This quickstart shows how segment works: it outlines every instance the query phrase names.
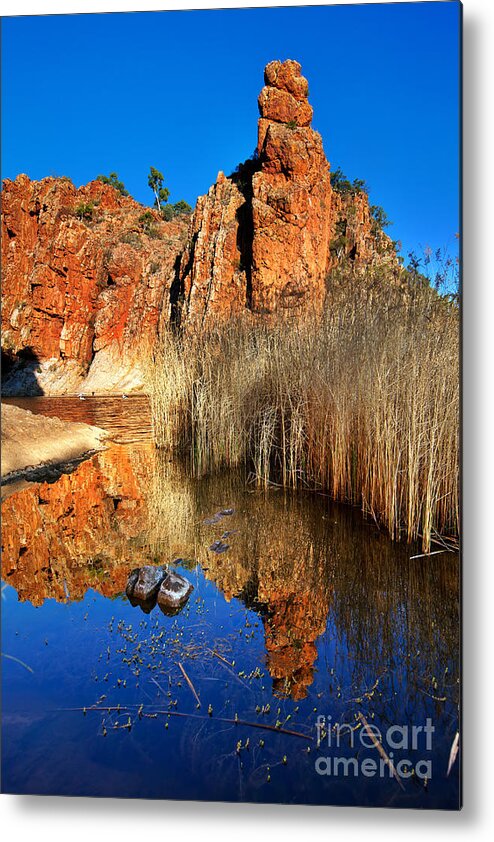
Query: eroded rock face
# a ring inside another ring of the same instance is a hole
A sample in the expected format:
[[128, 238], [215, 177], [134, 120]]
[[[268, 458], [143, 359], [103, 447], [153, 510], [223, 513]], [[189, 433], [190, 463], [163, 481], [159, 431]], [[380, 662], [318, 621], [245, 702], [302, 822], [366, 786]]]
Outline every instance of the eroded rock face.
[[[7, 360], [19, 362], [4, 382], [4, 391], [11, 394], [122, 391], [142, 388], [147, 352], [161, 332], [171, 325], [200, 330], [216, 320], [240, 315], [267, 317], [278, 311], [317, 311], [324, 301], [328, 272], [347, 260], [363, 270], [370, 265], [392, 267], [399, 276], [400, 269], [392, 241], [374, 224], [366, 193], [340, 194], [331, 188], [330, 169], [319, 134], [311, 128], [312, 108], [308, 101], [308, 84], [295, 60], [269, 62], [265, 70], [265, 84], [259, 96], [258, 140], [255, 154], [227, 178], [221, 171], [214, 186], [198, 200], [193, 217], [164, 222], [159, 215], [97, 180], [77, 190], [69, 180], [48, 178], [32, 183], [25, 175], [4, 183], [2, 225], [3, 304], [2, 313], [3, 350]], [[81, 206], [94, 205], [87, 217], [81, 211]]]
[[[170, 290], [174, 280], [177, 257], [182, 249], [189, 219], [179, 219], [166, 223], [152, 210], [147, 223], [140, 220], [145, 209], [131, 198], [123, 196], [111, 186], [95, 181], [77, 190], [69, 179], [47, 178], [35, 183], [23, 174], [14, 181], [5, 181], [2, 194], [2, 260], [3, 278], [2, 323], [2, 350], [12, 361], [19, 355], [24, 364], [16, 382], [12, 374], [4, 385], [6, 393], [63, 393], [79, 391], [117, 391], [142, 387], [142, 373], [139, 368], [144, 348], [154, 343], [162, 311], [170, 312]], [[81, 219], [84, 207], [92, 209]]]
[[216, 182], [205, 196], [199, 197], [192, 220], [188, 243], [181, 259], [176, 297], [175, 317], [178, 322], [186, 320], [191, 324], [202, 326], [207, 318], [219, 313], [223, 318], [240, 313], [247, 305], [246, 267], [251, 255], [245, 257], [245, 249], [249, 244], [242, 241], [244, 216], [249, 213], [249, 202], [238, 180], [227, 177], [220, 171]]
[[178, 322], [201, 327], [217, 318], [245, 312], [267, 316], [279, 310], [299, 312], [308, 307], [317, 311], [325, 299], [327, 273], [345, 259], [362, 268], [384, 261], [400, 271], [392, 241], [373, 222], [366, 193], [343, 195], [332, 190], [329, 167], [320, 135], [311, 128], [312, 108], [308, 101], [308, 84], [297, 61], [270, 62], [265, 69], [265, 85], [259, 96], [258, 142], [254, 156], [227, 178], [221, 172], [215, 185], [197, 203], [188, 244], [181, 261], [177, 300]]

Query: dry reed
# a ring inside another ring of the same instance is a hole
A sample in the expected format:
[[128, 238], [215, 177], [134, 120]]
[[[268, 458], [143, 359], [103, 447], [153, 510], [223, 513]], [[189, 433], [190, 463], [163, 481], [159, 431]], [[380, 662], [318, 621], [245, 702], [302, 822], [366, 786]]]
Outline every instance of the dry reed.
[[220, 324], [199, 333], [165, 334], [150, 367], [150, 388], [155, 441], [159, 447], [187, 454], [193, 474], [199, 477], [222, 468], [248, 464], [261, 485], [276, 481], [287, 487], [305, 487], [327, 491], [334, 499], [359, 505], [395, 538], [420, 539], [427, 552], [435, 535], [458, 535], [459, 320], [457, 307], [426, 287], [407, 291], [391, 285], [377, 291], [354, 276], [330, 288], [323, 316], [307, 315], [302, 319], [277, 318], [276, 323], [243, 318]]

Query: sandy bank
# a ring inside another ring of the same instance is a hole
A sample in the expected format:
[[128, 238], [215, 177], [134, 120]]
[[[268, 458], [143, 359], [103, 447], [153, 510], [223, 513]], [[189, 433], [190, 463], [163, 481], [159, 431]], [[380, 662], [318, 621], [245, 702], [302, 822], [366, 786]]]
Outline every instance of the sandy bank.
[[1, 483], [28, 475], [36, 469], [48, 468], [69, 463], [79, 459], [88, 452], [103, 449], [108, 433], [101, 428], [77, 422], [69, 422], [34, 414], [18, 407], [1, 404]]

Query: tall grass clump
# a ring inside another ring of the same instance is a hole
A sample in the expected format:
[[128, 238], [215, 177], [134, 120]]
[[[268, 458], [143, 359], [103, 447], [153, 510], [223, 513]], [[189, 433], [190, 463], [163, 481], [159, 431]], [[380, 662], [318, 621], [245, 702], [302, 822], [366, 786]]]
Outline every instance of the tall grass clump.
[[396, 539], [421, 539], [425, 552], [437, 536], [457, 536], [459, 527], [458, 496], [459, 340], [458, 308], [424, 284], [406, 288], [390, 285], [379, 288], [351, 275], [331, 284], [323, 314], [294, 319], [281, 316], [270, 322], [244, 318], [178, 336], [167, 332], [154, 356], [149, 383], [156, 445], [186, 455], [196, 477], [227, 467], [248, 465], [260, 484], [278, 483], [286, 487], [324, 490], [337, 500], [359, 505]]

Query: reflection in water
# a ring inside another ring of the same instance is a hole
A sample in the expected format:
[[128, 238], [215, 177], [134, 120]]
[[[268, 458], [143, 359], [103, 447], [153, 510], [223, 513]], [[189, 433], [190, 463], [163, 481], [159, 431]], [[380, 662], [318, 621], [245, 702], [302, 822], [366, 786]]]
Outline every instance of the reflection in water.
[[88, 395], [81, 399], [77, 397], [54, 397], [46, 396], [34, 398], [30, 397], [2, 398], [2, 403], [15, 405], [37, 414], [57, 417], [62, 420], [80, 422], [102, 427], [109, 432], [114, 440], [119, 443], [125, 443], [150, 440], [152, 425], [148, 396], [135, 394], [125, 398], [113, 395], [105, 397]]
[[[40, 606], [46, 598], [81, 600], [89, 587], [109, 597], [124, 591], [130, 569], [149, 563], [167, 563], [177, 558], [198, 562], [228, 601], [236, 597], [260, 614], [264, 625], [267, 665], [277, 694], [303, 699], [312, 680], [317, 653], [316, 641], [325, 629], [330, 611], [340, 638], [344, 640], [356, 664], [374, 665], [375, 670], [399, 655], [398, 639], [407, 652], [421, 651], [423, 665], [430, 651], [444, 650], [443, 657], [456, 651], [458, 643], [458, 572], [450, 556], [409, 561], [410, 549], [392, 543], [362, 522], [357, 511], [329, 505], [325, 498], [273, 492], [248, 491], [240, 477], [231, 474], [198, 482], [187, 478], [177, 465], [164, 461], [149, 443], [134, 449], [116, 446], [92, 458], [54, 484], [35, 484], [12, 496], [3, 504], [3, 548], [2, 577], [16, 588], [19, 598]], [[233, 504], [236, 513], [228, 519], [229, 551], [219, 554], [209, 548], [225, 534], [226, 517], [215, 523], [214, 513], [223, 506]]]
[[[231, 716], [245, 705], [244, 719], [254, 719], [262, 708], [303, 721], [312, 729], [318, 712], [331, 710], [335, 721], [353, 723], [361, 708], [381, 722], [420, 723], [432, 715], [438, 729], [437, 758], [444, 769], [457, 724], [458, 682], [458, 564], [453, 554], [410, 560], [411, 548], [391, 543], [353, 509], [331, 504], [326, 497], [250, 489], [242, 477], [231, 473], [199, 481], [187, 477], [179, 465], [164, 460], [145, 439], [133, 447], [117, 445], [91, 458], [53, 484], [35, 483], [9, 496], [2, 505], [2, 579], [16, 590], [20, 608], [24, 605], [42, 606], [39, 625], [51, 622], [54, 605], [75, 606], [81, 600], [84, 649], [92, 660], [91, 675], [101, 682], [101, 654], [90, 654], [103, 639], [100, 621], [90, 634], [83, 621], [97, 594], [119, 603], [111, 613], [130, 611], [117, 627], [125, 639], [120, 669], [137, 654], [128, 648], [141, 621], [156, 629], [146, 656], [151, 671], [161, 623], [175, 623], [164, 663], [151, 679], [154, 693], [184, 658], [193, 681], [214, 699], [214, 710]], [[373, 782], [327, 782], [312, 774], [306, 785], [308, 754], [296, 753], [288, 779], [265, 792], [266, 770], [257, 754], [251, 754], [252, 772], [236, 791], [228, 763], [238, 766], [239, 751], [229, 754], [216, 731], [213, 743], [197, 741], [197, 725], [184, 721], [175, 750], [178, 765], [158, 789], [153, 767], [134, 780], [134, 767], [127, 770], [126, 782], [115, 779], [107, 792], [98, 778], [98, 792], [149, 796], [231, 798], [322, 803], [401, 803], [416, 806], [456, 806], [458, 795], [457, 771], [446, 781], [445, 773], [430, 797], [422, 784], [403, 796], [377, 788]], [[177, 619], [164, 618], [156, 608], [147, 616], [121, 599], [132, 568], [176, 560], [195, 586], [189, 604]], [[289, 748], [273, 745], [270, 763], [279, 764]], [[269, 683], [262, 677], [253, 690], [245, 675], [269, 675]], [[50, 665], [54, 681], [60, 681], [61, 664]], [[218, 541], [229, 546], [222, 554], [209, 549]], [[104, 762], [113, 768], [123, 760], [113, 755]], [[120, 693], [126, 681], [121, 672], [115, 686]], [[209, 614], [204, 614], [204, 594], [209, 595]], [[138, 670], [131, 673], [140, 694]], [[231, 509], [233, 513], [218, 518], [216, 513]], [[80, 705], [80, 685], [73, 690]], [[195, 773], [186, 765], [193, 756]], [[64, 682], [73, 668], [64, 667]], [[113, 615], [108, 628], [115, 634]], [[159, 747], [155, 733], [150, 745]], [[86, 762], [79, 759], [78, 774]]]

